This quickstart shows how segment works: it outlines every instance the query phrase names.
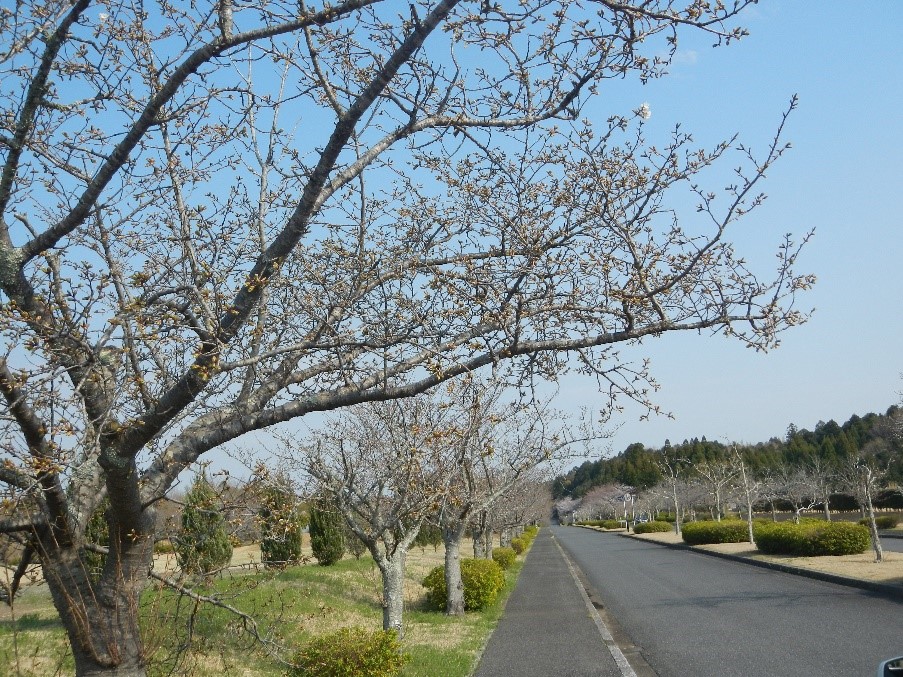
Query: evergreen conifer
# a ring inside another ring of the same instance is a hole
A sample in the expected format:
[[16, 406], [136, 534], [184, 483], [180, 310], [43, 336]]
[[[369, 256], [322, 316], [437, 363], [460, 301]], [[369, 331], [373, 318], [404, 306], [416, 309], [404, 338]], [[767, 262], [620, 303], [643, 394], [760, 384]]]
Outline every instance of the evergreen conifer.
[[233, 548], [226, 526], [226, 520], [217, 503], [217, 493], [202, 473], [197, 477], [186, 498], [186, 502], [182, 515], [182, 529], [175, 545], [177, 560], [184, 573], [191, 575], [206, 575], [226, 565], [231, 559]]

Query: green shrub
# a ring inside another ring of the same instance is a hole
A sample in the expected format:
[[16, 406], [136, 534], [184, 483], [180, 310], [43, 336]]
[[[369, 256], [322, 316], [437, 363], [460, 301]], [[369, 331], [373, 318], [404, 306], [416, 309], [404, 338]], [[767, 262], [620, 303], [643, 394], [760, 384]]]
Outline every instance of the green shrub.
[[[875, 518], [876, 527], [879, 529], [894, 529], [899, 523], [899, 517], [892, 515], [882, 515]], [[859, 524], [865, 526], [869, 526], [869, 521], [867, 518], [859, 521]]]
[[343, 628], [339, 631], [315, 639], [296, 653], [291, 662], [295, 665], [286, 673], [291, 677], [393, 677], [399, 674], [404, 665], [410, 660], [410, 656], [401, 652], [401, 646], [395, 631], [380, 631], [372, 632], [359, 628]]
[[825, 522], [811, 521], [799, 524], [790, 522], [776, 523], [759, 523], [754, 526], [754, 535], [759, 550], [769, 554], [780, 554], [798, 556], [813, 556], [859, 554], [866, 551], [870, 544], [869, 530], [862, 525], [845, 522]]
[[791, 522], [770, 522], [754, 524], [754, 536], [758, 550], [768, 554], [784, 554], [797, 555], [808, 554], [806, 541], [803, 531], [803, 525], [797, 525]]
[[180, 566], [186, 574], [206, 575], [228, 564], [231, 559], [233, 548], [232, 543], [226, 528], [226, 521], [215, 490], [202, 472], [195, 480], [185, 499], [185, 506], [181, 515], [182, 528], [175, 544], [175, 552]]
[[307, 525], [308, 517], [301, 509], [298, 499], [289, 489], [279, 486], [272, 486], [265, 490], [262, 497], [260, 513], [261, 533], [261, 559], [268, 568], [280, 568], [299, 561], [301, 557], [303, 528]]
[[672, 523], [672, 524], [676, 522], [676, 517], [674, 513], [661, 512], [656, 516], [655, 521], [662, 521]]
[[682, 538], [688, 545], [696, 545], [722, 543], [739, 543], [749, 540], [747, 523], [744, 521], [730, 520], [719, 522], [693, 522], [682, 526]]
[[[462, 559], [460, 562], [465, 610], [479, 610], [494, 603], [505, 584], [504, 573], [501, 566], [493, 560], [483, 559]], [[428, 591], [428, 597], [432, 605], [436, 608], [442, 610], [446, 608], [446, 598], [445, 569], [443, 565], [435, 568], [427, 575], [422, 584]]]
[[168, 539], [162, 539], [155, 542], [154, 545], [154, 553], [163, 555], [164, 554], [171, 554], [175, 552], [175, 549], [172, 542]]
[[672, 531], [674, 527], [667, 522], [657, 521], [653, 521], [649, 522], [636, 524], [633, 531], [638, 534], [651, 533], [662, 533]]
[[516, 558], [516, 553], [513, 548], [507, 547], [493, 548], [492, 558], [502, 569], [507, 570], [514, 562]]
[[540, 528], [534, 525], [530, 525], [524, 528], [524, 533], [531, 541], [535, 538]]
[[825, 524], [813, 530], [812, 537], [814, 554], [833, 556], [853, 554], [858, 554], [866, 551], [870, 547], [871, 541], [868, 529], [860, 525], [847, 522], [824, 523]]
[[321, 566], [329, 566], [341, 560], [345, 551], [344, 526], [344, 519], [335, 506], [331, 505], [329, 501], [321, 499], [315, 501], [311, 504], [309, 531], [313, 555]]
[[510, 545], [510, 546], [515, 552], [518, 555], [522, 554], [526, 549], [528, 545], [526, 540], [519, 536], [512, 539]]
[[613, 529], [622, 528], [622, 524], [620, 521], [612, 519], [607, 519], [605, 520], [586, 520], [577, 523], [580, 525], [598, 527], [608, 529]]

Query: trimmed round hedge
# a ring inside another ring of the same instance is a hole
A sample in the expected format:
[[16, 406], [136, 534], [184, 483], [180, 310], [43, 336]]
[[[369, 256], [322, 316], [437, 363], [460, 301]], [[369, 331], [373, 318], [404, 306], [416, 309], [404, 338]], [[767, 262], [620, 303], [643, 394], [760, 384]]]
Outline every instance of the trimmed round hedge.
[[[899, 523], [899, 517], [892, 515], [882, 515], [875, 518], [876, 527], [879, 529], [894, 529]], [[868, 527], [870, 521], [866, 518], [859, 521], [859, 524]]]
[[[494, 603], [505, 584], [504, 573], [501, 566], [493, 560], [483, 559], [462, 559], [460, 563], [462, 581], [464, 589], [464, 604], [466, 610], [479, 610]], [[445, 566], [437, 566], [427, 575], [422, 584], [428, 591], [428, 597], [432, 605], [440, 610], [444, 610], [446, 606], [446, 599]]]
[[696, 545], [726, 543], [738, 543], [750, 540], [749, 539], [747, 522], [734, 520], [720, 522], [710, 521], [693, 522], [682, 525], [682, 538], [688, 545]]
[[649, 522], [636, 524], [633, 531], [637, 534], [652, 533], [662, 533], [671, 531], [674, 529], [673, 525], [667, 522], [659, 521], [651, 521]]
[[767, 522], [754, 525], [754, 535], [758, 549], [767, 554], [780, 554], [798, 556], [834, 556], [864, 553], [870, 546], [869, 529], [859, 524], [847, 522], [808, 522], [797, 524], [792, 522], [772, 523]]
[[623, 528], [621, 521], [610, 519], [604, 520], [588, 520], [578, 521], [576, 524], [583, 526], [597, 527], [607, 529], [614, 529]]
[[502, 569], [507, 570], [514, 562], [516, 558], [516, 553], [513, 548], [507, 547], [499, 547], [493, 549], [492, 558]]
[[296, 653], [292, 659], [293, 667], [286, 673], [291, 677], [395, 677], [410, 659], [410, 655], [402, 653], [397, 633], [393, 631], [379, 631], [371, 632], [358, 627], [341, 629], [336, 632], [316, 638]]

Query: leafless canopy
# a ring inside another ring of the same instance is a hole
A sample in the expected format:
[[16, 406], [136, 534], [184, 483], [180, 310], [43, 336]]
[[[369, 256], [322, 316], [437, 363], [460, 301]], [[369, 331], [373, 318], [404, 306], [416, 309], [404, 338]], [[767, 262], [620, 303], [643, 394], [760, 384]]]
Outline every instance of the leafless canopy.
[[[673, 330], [722, 330], [759, 349], [775, 345], [779, 331], [804, 319], [794, 308], [794, 295], [812, 280], [793, 271], [798, 248], [789, 238], [779, 245], [775, 275], [756, 278], [725, 236], [732, 223], [762, 201], [758, 181], [785, 148], [778, 135], [757, 154], [731, 140], [702, 151], [678, 128], [666, 145], [646, 145], [642, 107], [594, 124], [581, 116], [590, 97], [624, 77], [652, 78], [663, 72], [681, 30], [703, 30], [718, 44], [744, 35], [732, 22], [749, 1], [657, 0], [643, 2], [523, 0], [519, 3], [351, 0], [311, 8], [302, 2], [63, 2], [52, 0], [0, 8], [0, 390], [3, 394], [1, 479], [52, 527], [59, 548], [79, 543], [85, 521], [104, 494], [111, 496], [121, 534], [147, 534], [146, 508], [200, 455], [249, 431], [354, 403], [410, 396], [457, 375], [506, 359], [517, 365], [520, 379], [560, 373], [569, 354], [607, 390], [646, 401], [647, 373], [619, 362], [612, 346]], [[725, 192], [696, 184], [696, 173], [732, 153], [735, 172]], [[695, 195], [700, 209], [685, 220], [667, 206], [668, 195], [682, 189]]]

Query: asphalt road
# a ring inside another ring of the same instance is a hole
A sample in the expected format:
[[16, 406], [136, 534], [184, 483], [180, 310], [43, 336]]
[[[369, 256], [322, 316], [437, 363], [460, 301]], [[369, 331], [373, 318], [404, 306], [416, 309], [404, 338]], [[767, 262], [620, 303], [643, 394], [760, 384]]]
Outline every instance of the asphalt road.
[[811, 676], [848, 677], [872, 676], [881, 660], [903, 654], [903, 603], [887, 600], [872, 593], [666, 547], [584, 529], [555, 526], [551, 532], [584, 574], [594, 598], [616, 622], [614, 633], [628, 657], [636, 650], [654, 671], [663, 677], [746, 676], [788, 677]]
[[883, 550], [895, 552], [903, 552], [903, 538], [897, 537], [890, 537], [882, 536], [880, 540]]

